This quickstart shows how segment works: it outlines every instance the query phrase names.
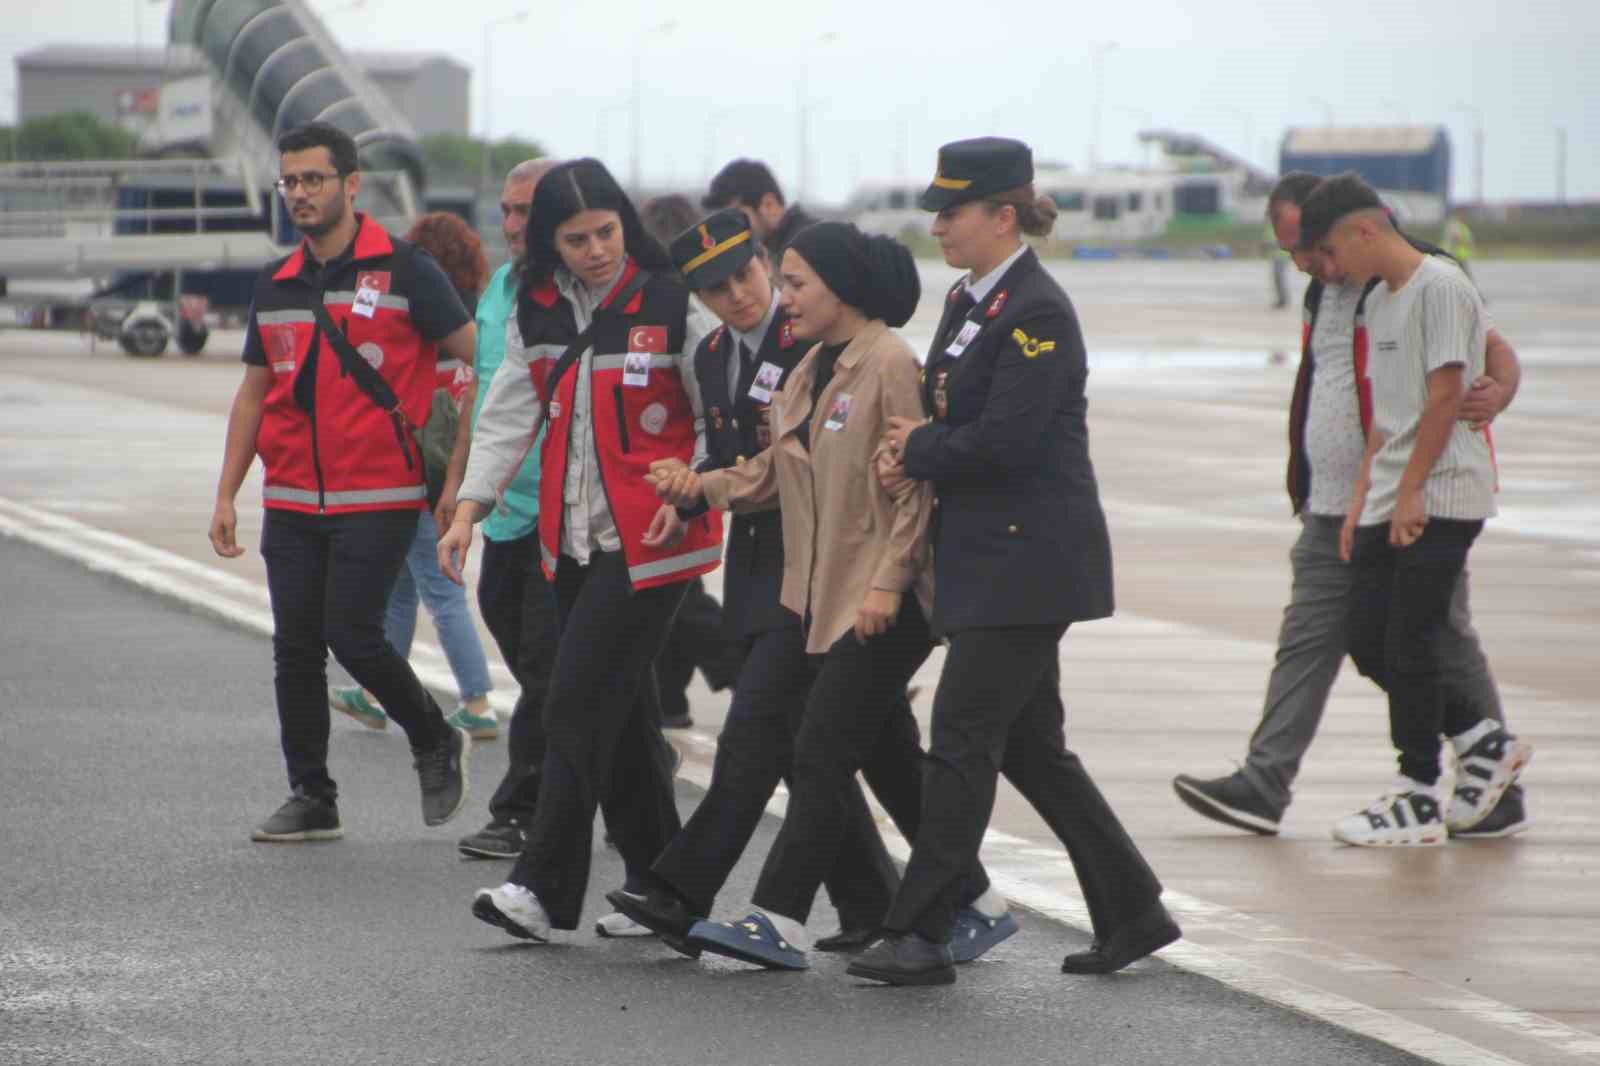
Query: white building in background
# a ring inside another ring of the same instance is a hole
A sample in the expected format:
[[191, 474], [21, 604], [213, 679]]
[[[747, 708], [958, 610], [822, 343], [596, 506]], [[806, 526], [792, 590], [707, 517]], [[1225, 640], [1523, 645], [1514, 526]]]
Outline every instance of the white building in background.
[[[1162, 154], [1152, 167], [1106, 168], [1087, 173], [1069, 167], [1040, 165], [1035, 172], [1035, 189], [1053, 200], [1059, 212], [1052, 239], [1072, 243], [1148, 241], [1177, 232], [1203, 232], [1261, 220], [1266, 199], [1276, 177], [1198, 136], [1163, 129], [1141, 132], [1141, 139], [1161, 146]], [[931, 218], [916, 206], [924, 184], [888, 182], [864, 185], [846, 205], [845, 213], [864, 229], [898, 236], [908, 232], [926, 233]]]

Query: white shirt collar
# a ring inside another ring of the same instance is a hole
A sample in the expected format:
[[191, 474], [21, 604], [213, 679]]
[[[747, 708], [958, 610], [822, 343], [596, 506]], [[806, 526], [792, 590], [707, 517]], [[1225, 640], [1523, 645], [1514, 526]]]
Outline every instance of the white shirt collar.
[[996, 286], [1005, 273], [1029, 249], [1025, 241], [1019, 248], [1000, 264], [982, 278], [974, 280], [969, 277], [965, 285], [966, 291], [976, 303], [982, 303]]
[[736, 342], [743, 342], [748, 350], [753, 355], [759, 350], [776, 316], [780, 300], [778, 291], [774, 290], [765, 316], [756, 328], [746, 334], [735, 330], [730, 325], [729, 330]]

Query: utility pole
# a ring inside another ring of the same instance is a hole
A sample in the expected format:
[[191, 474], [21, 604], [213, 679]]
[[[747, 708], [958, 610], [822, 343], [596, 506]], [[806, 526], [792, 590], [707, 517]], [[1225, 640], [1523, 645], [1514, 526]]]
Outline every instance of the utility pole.
[[1565, 126], [1557, 126], [1556, 131], [1556, 199], [1559, 204], [1566, 204], [1567, 139], [1567, 131]]

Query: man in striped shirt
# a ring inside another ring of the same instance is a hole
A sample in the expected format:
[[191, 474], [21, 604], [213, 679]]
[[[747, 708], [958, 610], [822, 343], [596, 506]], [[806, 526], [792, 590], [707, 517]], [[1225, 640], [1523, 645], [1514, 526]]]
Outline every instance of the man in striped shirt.
[[[1458, 420], [1466, 384], [1483, 371], [1486, 321], [1480, 296], [1458, 269], [1416, 250], [1396, 229], [1375, 192], [1352, 173], [1327, 180], [1307, 197], [1301, 211], [1301, 240], [1356, 283], [1376, 278], [1365, 297], [1369, 332], [1373, 417], [1361, 474], [1341, 533], [1340, 554], [1354, 565], [1348, 648], [1358, 668], [1389, 695], [1392, 740], [1399, 752], [1400, 778], [1373, 805], [1335, 824], [1334, 838], [1362, 846], [1419, 846], [1445, 843], [1447, 826], [1466, 830], [1487, 816], [1532, 755], [1531, 745], [1514, 737], [1492, 719], [1445, 697], [1438, 652], [1453, 591], [1473, 541], [1494, 511], [1494, 469], [1486, 440]], [[1459, 758], [1456, 787], [1446, 806], [1438, 790], [1440, 733], [1448, 734]]]

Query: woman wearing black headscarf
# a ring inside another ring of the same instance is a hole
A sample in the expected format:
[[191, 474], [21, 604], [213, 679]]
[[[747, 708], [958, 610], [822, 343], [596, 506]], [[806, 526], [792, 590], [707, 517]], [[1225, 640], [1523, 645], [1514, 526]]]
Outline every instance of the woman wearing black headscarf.
[[[697, 475], [670, 463], [656, 464], [655, 478], [663, 498], [687, 507], [704, 499], [718, 509], [752, 509], [779, 500], [785, 557], [781, 602], [806, 621], [806, 646], [817, 672], [796, 739], [787, 815], [756, 887], [753, 912], [737, 922], [697, 921], [687, 938], [692, 945], [772, 969], [805, 969], [810, 937], [805, 925], [823, 874], [830, 869], [847, 826], [850, 787], [868, 752], [884, 757], [879, 738], [889, 738], [909, 790], [920, 798], [920, 745], [916, 723], [899, 695], [933, 647], [925, 614], [931, 591], [924, 559], [932, 492], [910, 479], [886, 488], [875, 474], [879, 442], [894, 417], [923, 417], [917, 363], [908, 345], [890, 330], [908, 321], [921, 294], [915, 264], [905, 247], [887, 237], [868, 237], [849, 224], [827, 222], [800, 231], [782, 256], [782, 301], [797, 337], [816, 343], [771, 402], [772, 445], [740, 465]], [[914, 837], [916, 812], [903, 810], [902, 831]]]
[[543, 429], [538, 530], [543, 567], [555, 590], [561, 634], [543, 714], [548, 743], [536, 807], [521, 856], [505, 884], [476, 894], [473, 914], [523, 939], [545, 940], [551, 929], [575, 929], [587, 886], [595, 806], [604, 801], [607, 826], [630, 871], [643, 871], [680, 828], [667, 765], [651, 702], [634, 700], [690, 579], [719, 565], [721, 550], [720, 515], [683, 520], [657, 500], [644, 479], [654, 460], [697, 461], [705, 456], [703, 421], [691, 356], [710, 325], [690, 309], [688, 292], [613, 176], [596, 160], [580, 160], [553, 168], [540, 182], [531, 205], [516, 317], [508, 325], [506, 365], [494, 377], [477, 421], [454, 522], [440, 543], [440, 565], [458, 581], [475, 522], [485, 516]]

